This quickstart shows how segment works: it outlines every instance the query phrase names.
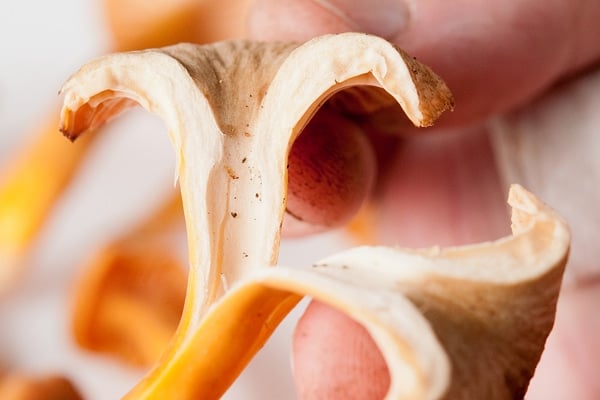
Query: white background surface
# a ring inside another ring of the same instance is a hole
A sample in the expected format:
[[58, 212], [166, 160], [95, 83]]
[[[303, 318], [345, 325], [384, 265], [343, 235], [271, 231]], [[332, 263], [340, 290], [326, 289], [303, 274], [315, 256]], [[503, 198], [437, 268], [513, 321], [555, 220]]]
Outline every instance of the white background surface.
[[[145, 215], [172, 186], [174, 158], [159, 120], [140, 111], [136, 111], [118, 121], [96, 147], [63, 197], [40, 235], [27, 263], [29, 272], [18, 288], [8, 297], [0, 298], [0, 364], [30, 373], [62, 373], [71, 378], [87, 399], [116, 399], [126, 392], [140, 375], [139, 371], [130, 370], [108, 359], [91, 355], [77, 349], [72, 342], [68, 330], [70, 286], [80, 264], [87, 254]], [[108, 35], [104, 30], [100, 2], [95, 0], [55, 0], [50, 2], [38, 0], [0, 0], [0, 165], [4, 165], [12, 153], [34, 133], [37, 127], [58, 111], [58, 90], [67, 77], [85, 62], [108, 49]], [[227, 395], [226, 399], [292, 399], [289, 359], [289, 342], [296, 311], [290, 321], [286, 321], [266, 348], [256, 359]], [[342, 245], [337, 236], [331, 235], [283, 244], [281, 263], [296, 265], [310, 263]]]

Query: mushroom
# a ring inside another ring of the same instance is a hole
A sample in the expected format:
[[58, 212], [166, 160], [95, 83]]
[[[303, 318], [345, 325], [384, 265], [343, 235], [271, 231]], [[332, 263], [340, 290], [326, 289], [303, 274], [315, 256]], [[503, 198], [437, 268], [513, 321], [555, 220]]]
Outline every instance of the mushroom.
[[61, 130], [72, 140], [136, 103], [163, 118], [175, 151], [187, 227], [190, 264], [186, 302], [178, 330], [157, 366], [125, 397], [129, 399], [196, 398], [219, 398], [283, 318], [305, 294], [340, 309], [366, 327], [381, 350], [391, 374], [388, 399], [490, 398], [495, 399], [519, 398], [524, 393], [553, 322], [555, 306], [570, 239], [568, 229], [562, 220], [522, 187], [514, 186], [509, 201], [513, 209], [513, 236], [490, 243], [455, 248], [414, 250], [372, 247], [357, 248], [304, 268], [275, 267], [286, 200], [286, 164], [292, 143], [317, 112], [336, 112], [368, 116], [396, 104], [416, 126], [428, 126], [453, 103], [449, 89], [432, 71], [381, 38], [355, 33], [321, 36], [304, 44], [237, 41], [221, 42], [205, 46], [185, 44], [153, 50], [109, 55], [85, 65], [63, 86], [64, 103], [61, 115]]
[[166, 347], [178, 324], [183, 308], [186, 284], [186, 269], [174, 242], [178, 242], [183, 225], [180, 195], [171, 197], [164, 206], [136, 228], [98, 250], [83, 266], [81, 275], [76, 283], [72, 314], [73, 335], [78, 345], [87, 350], [110, 355], [133, 366], [145, 367], [153, 364]]
[[[30, 246], [56, 202], [91, 147], [92, 135], [89, 135], [76, 146], [68, 146], [57, 137], [57, 119], [54, 111], [51, 117], [42, 124], [28, 143], [14, 155], [0, 176], [0, 293], [7, 290], [11, 284], [22, 271], [21, 265]], [[112, 39], [113, 51], [120, 51], [171, 44], [181, 41], [191, 41], [202, 43], [239, 37], [244, 29], [243, 19], [248, 4], [247, 0], [226, 1], [188, 0], [154, 2], [152, 7], [136, 0], [103, 0], [103, 6], [106, 12], [107, 22]], [[221, 24], [222, 18], [228, 18], [229, 24]]]
[[57, 119], [55, 115], [48, 124], [44, 124], [38, 137], [17, 154], [0, 176], [0, 293], [8, 289], [10, 285], [22, 271], [20, 267], [33, 240], [50, 211], [52, 205], [57, 199], [76, 171], [76, 167], [81, 162], [95, 135], [89, 135], [74, 147], [65, 145], [64, 141], [58, 140]]
[[250, 2], [249, 0], [222, 0], [218, 1], [200, 0], [179, 0], [175, 1], [163, 0], [153, 2], [151, 6], [141, 0], [102, 0], [102, 6], [105, 12], [107, 25], [110, 29], [113, 40], [120, 51], [141, 49], [162, 46], [180, 42], [208, 43], [218, 40], [240, 38], [244, 36], [245, 20]]
[[4, 400], [82, 400], [81, 396], [77, 390], [68, 379], [61, 376], [34, 377], [19, 373], [11, 372], [0, 376], [0, 397]]

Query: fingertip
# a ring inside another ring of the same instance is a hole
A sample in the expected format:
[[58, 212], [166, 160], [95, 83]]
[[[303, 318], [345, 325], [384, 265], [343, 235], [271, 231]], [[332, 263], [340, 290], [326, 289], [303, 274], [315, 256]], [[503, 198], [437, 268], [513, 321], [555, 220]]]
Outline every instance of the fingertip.
[[293, 340], [293, 373], [299, 399], [343, 399], [378, 400], [384, 397], [388, 389], [390, 381], [389, 373], [384, 359], [370, 335], [364, 327], [344, 314], [320, 302], [312, 301], [296, 327]]
[[312, 119], [294, 142], [288, 157], [288, 185], [287, 190], [286, 217], [284, 221], [283, 232], [286, 236], [297, 236], [308, 233], [313, 233], [343, 226], [356, 214], [371, 192], [375, 180], [377, 165], [375, 153], [366, 133], [355, 123], [324, 106]]
[[270, 0], [257, 0], [250, 9], [247, 27], [249, 37], [256, 40], [273, 41], [304, 41], [323, 34], [344, 32], [352, 29], [343, 19], [329, 12], [313, 1], [291, 0], [286, 1]]
[[[375, 34], [392, 41], [434, 69], [448, 84], [454, 94], [457, 106], [454, 113], [446, 115], [440, 123], [444, 126], [464, 126], [483, 121], [491, 116], [511, 110], [543, 92], [567, 74], [574, 73], [598, 61], [599, 51], [596, 42], [600, 25], [596, 23], [600, 10], [598, 3], [582, 0], [554, 3], [542, 8], [538, 0], [530, 0], [517, 2], [461, 1], [436, 2], [432, 1], [419, 2], [406, 0], [380, 0], [371, 2], [340, 0], [257, 0], [251, 9], [248, 20], [249, 37], [260, 40], [283, 40], [304, 41], [322, 34], [355, 31]], [[573, 29], [573, 20], [582, 20], [577, 29]]]

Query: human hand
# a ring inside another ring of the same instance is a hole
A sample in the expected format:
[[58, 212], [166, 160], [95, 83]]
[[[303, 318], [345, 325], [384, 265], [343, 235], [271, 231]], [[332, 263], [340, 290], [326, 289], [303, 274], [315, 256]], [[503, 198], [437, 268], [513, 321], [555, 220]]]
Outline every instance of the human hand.
[[[596, 44], [600, 33], [600, 3], [596, 1], [549, 1], [529, 0], [502, 2], [476, 1], [360, 1], [258, 0], [249, 19], [250, 34], [255, 38], [270, 40], [304, 40], [319, 34], [346, 31], [363, 31], [383, 36], [405, 49], [442, 76], [455, 94], [456, 110], [441, 119], [436, 132], [397, 140], [394, 152], [386, 157], [379, 156], [379, 170], [386, 173], [379, 176], [375, 191], [378, 212], [373, 217], [376, 227], [374, 234], [378, 243], [417, 247], [432, 245], [453, 245], [497, 238], [507, 232], [503, 184], [486, 123], [490, 117], [522, 108], [539, 98], [557, 83], [571, 79], [600, 60], [600, 47]], [[294, 337], [294, 372], [300, 398], [377, 399], [385, 394], [389, 380], [385, 363], [367, 332], [359, 325], [323, 304], [312, 303], [299, 323]], [[595, 399], [600, 397], [600, 386], [595, 380], [596, 360], [600, 359], [598, 336], [600, 322], [593, 309], [600, 296], [596, 270], [600, 267], [589, 254], [585, 257], [574, 257], [577, 263], [569, 265], [568, 274], [577, 275], [578, 268], [593, 272], [569, 280], [562, 294], [555, 329], [529, 393], [530, 400], [553, 398]], [[572, 152], [570, 162], [577, 163], [578, 154]], [[547, 174], [548, 185], [559, 185]], [[587, 234], [574, 226], [574, 235]], [[580, 214], [598, 212], [581, 209]]]

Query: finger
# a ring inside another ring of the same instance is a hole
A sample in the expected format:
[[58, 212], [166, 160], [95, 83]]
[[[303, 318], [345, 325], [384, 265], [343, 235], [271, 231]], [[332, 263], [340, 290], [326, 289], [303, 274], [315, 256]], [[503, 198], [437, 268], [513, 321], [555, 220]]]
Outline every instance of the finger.
[[320, 302], [313, 301], [308, 307], [300, 321], [294, 335], [293, 359], [294, 377], [300, 399], [330, 399], [359, 400], [382, 399], [386, 393], [390, 380], [386, 364], [368, 332], [359, 324]]
[[290, 39], [303, 40], [320, 34], [345, 31], [363, 31], [384, 36], [405, 49], [430, 66], [443, 77], [455, 95], [456, 111], [442, 118], [445, 124], [464, 124], [484, 119], [496, 113], [505, 111], [525, 102], [565, 76], [598, 61], [600, 52], [597, 40], [600, 35], [600, 2], [583, 0], [563, 1], [546, 1], [532, 0], [495, 2], [458, 0], [447, 1], [381, 0], [374, 2], [331, 0], [293, 0], [282, 2], [275, 0], [258, 0], [251, 11], [248, 25], [250, 36], [261, 39], [274, 40]]
[[292, 0], [284, 2], [273, 0], [256, 0], [251, 8], [248, 23], [248, 29], [251, 37], [262, 40], [292, 40], [303, 41], [318, 35], [347, 31], [364, 31], [389, 39], [400, 31], [408, 18], [408, 7], [404, 2], [397, 0], [380, 0], [372, 2], [365, 2], [360, 0], [350, 1]]
[[555, 325], [546, 345], [546, 349], [543, 354], [527, 394], [528, 400], [561, 399], [569, 399], [592, 400], [600, 398], [600, 382], [597, 378], [597, 368], [600, 357], [600, 316], [597, 311], [597, 306], [600, 302], [600, 281], [596, 281], [583, 286], [571, 287], [563, 292], [559, 301]]
[[375, 238], [377, 243], [407, 247], [442, 246], [451, 246], [492, 240], [510, 233], [508, 209], [506, 203], [505, 190], [502, 185], [490, 142], [490, 138], [486, 131], [478, 129], [459, 133], [418, 136], [403, 140], [393, 160], [388, 166], [389, 170], [384, 181], [380, 183], [382, 188], [377, 199], [377, 214], [375, 218]]
[[[392, 245], [419, 247], [437, 244], [456, 245], [498, 238], [509, 231], [508, 214], [487, 135], [479, 131], [465, 133], [411, 138], [402, 143], [388, 174], [378, 205], [380, 210], [377, 242]], [[294, 372], [297, 389], [302, 399], [345, 399], [355, 392], [360, 399], [381, 399], [388, 389], [389, 377], [380, 354], [367, 332], [360, 326], [344, 315], [324, 305], [313, 302], [298, 324], [294, 340]]]
[[375, 176], [376, 164], [373, 150], [365, 134], [357, 125], [335, 113], [330, 113], [322, 108], [312, 119], [293, 144], [288, 157], [288, 185], [286, 211], [282, 233], [287, 236], [298, 236], [334, 228], [343, 225], [356, 213], [371, 191]]

